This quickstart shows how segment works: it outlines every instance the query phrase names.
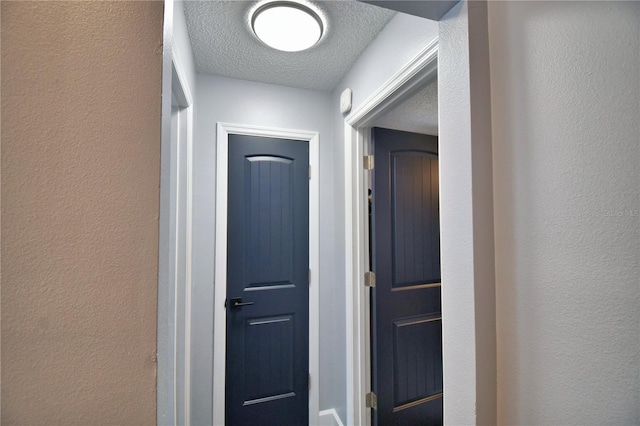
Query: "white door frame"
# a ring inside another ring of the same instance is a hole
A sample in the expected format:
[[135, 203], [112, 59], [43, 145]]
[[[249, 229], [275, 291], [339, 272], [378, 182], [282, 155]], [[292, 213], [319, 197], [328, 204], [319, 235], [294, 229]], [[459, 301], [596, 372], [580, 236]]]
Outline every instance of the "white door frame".
[[[175, 166], [175, 176], [171, 176], [171, 181], [176, 180], [176, 190], [171, 199], [172, 207], [175, 202], [175, 221], [176, 225], [175, 234], [171, 236], [171, 240], [176, 242], [180, 241], [180, 233], [184, 231], [184, 251], [176, 246], [175, 259], [174, 294], [175, 309], [173, 314], [175, 330], [174, 341], [174, 398], [175, 404], [174, 415], [176, 424], [190, 425], [191, 410], [191, 399], [190, 395], [191, 381], [191, 328], [192, 312], [191, 308], [192, 286], [193, 185], [193, 124], [194, 110], [192, 94], [183, 70], [174, 48], [172, 54], [172, 92], [175, 96], [179, 107], [179, 120], [185, 120], [186, 136], [172, 152], [171, 164]], [[181, 194], [182, 189], [178, 183], [179, 178], [185, 179], [185, 194]], [[180, 270], [178, 266], [181, 260], [184, 264], [184, 276], [179, 276]], [[185, 144], [184, 149], [181, 154], [180, 144]], [[179, 225], [184, 221], [183, 230]], [[184, 287], [180, 287], [180, 282], [184, 282]], [[184, 219], [179, 216], [184, 213]], [[180, 158], [183, 153], [185, 158]]]
[[369, 177], [362, 166], [362, 159], [368, 148], [368, 125], [387, 110], [404, 100], [437, 74], [438, 39], [425, 47], [389, 80], [376, 91], [344, 120], [345, 142], [345, 188], [346, 258], [347, 360], [347, 424], [371, 425], [370, 410], [365, 407], [365, 394], [371, 390], [370, 370], [370, 292], [364, 285], [364, 274], [368, 269], [368, 224], [366, 200]]
[[319, 132], [254, 126], [238, 124], [217, 123], [216, 195], [216, 223], [214, 301], [214, 354], [213, 377], [213, 425], [221, 425], [225, 424], [225, 376], [226, 354], [226, 318], [224, 305], [227, 295], [227, 241], [228, 197], [228, 156], [229, 134], [245, 135], [305, 141], [309, 143], [309, 157], [311, 169], [311, 177], [309, 183], [309, 265], [311, 272], [311, 280], [309, 290], [309, 372], [311, 376], [311, 385], [309, 391], [309, 425], [318, 424], [319, 405], [319, 274], [319, 136]]
[[[190, 424], [190, 408], [191, 268], [193, 161], [193, 133], [194, 111], [192, 91], [177, 55], [173, 41], [173, 0], [165, 0], [163, 31], [162, 102], [161, 153], [158, 259], [157, 368], [157, 424]], [[177, 148], [172, 142], [172, 128], [171, 109], [174, 96], [180, 109], [180, 120], [184, 119], [186, 123], [185, 155], [184, 168], [179, 170], [180, 157]], [[180, 237], [176, 223], [183, 220], [178, 216], [182, 211], [184, 215], [184, 248], [178, 247], [177, 242]], [[177, 184], [179, 174], [186, 180], [186, 194], [181, 194]], [[179, 277], [177, 264], [184, 261], [184, 276]], [[184, 288], [176, 285], [184, 278]], [[185, 303], [178, 307], [178, 299]]]

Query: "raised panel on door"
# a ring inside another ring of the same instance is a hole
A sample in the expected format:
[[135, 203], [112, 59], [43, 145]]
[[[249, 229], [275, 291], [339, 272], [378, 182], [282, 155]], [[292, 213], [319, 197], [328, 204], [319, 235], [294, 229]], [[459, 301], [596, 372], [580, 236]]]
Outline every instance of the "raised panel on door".
[[442, 364], [442, 354], [441, 347], [442, 343], [441, 320], [440, 316], [436, 314], [401, 319], [393, 321], [393, 389], [394, 393], [393, 402], [394, 410], [397, 411], [438, 394], [442, 392], [443, 383], [440, 371]]
[[[229, 135], [229, 176], [227, 296], [226, 403], [226, 424], [230, 426], [251, 424], [270, 425], [303, 425], [308, 423], [308, 404], [309, 320], [308, 316], [309, 220], [309, 184], [308, 177], [309, 151], [308, 142], [248, 136]], [[241, 305], [234, 308], [234, 298]]]
[[278, 289], [284, 286], [294, 286], [294, 222], [294, 169], [295, 163], [293, 159], [276, 156], [257, 155], [245, 157], [245, 184], [247, 196], [245, 207], [247, 220], [246, 239], [244, 258], [246, 275], [245, 280], [245, 291], [261, 291]]
[[377, 409], [373, 413], [374, 424], [382, 426], [393, 425], [442, 425], [442, 343], [440, 273], [437, 137], [377, 128], [372, 131], [375, 159], [372, 218], [373, 224], [373, 269], [376, 275], [376, 286], [372, 292], [372, 387], [377, 396]]

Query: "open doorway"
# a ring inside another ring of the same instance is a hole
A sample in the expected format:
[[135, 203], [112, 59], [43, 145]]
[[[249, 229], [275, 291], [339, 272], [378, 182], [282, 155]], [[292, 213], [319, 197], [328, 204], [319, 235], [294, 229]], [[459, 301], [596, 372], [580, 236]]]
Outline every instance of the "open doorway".
[[407, 425], [442, 425], [442, 399], [443, 395], [442, 368], [442, 336], [439, 210], [438, 145], [436, 136], [375, 127], [371, 131], [374, 158], [379, 160], [372, 171], [371, 260], [371, 274], [375, 274], [375, 283], [370, 278], [371, 306], [371, 401], [376, 400], [372, 413], [374, 425], [402, 424]]
[[442, 424], [443, 399], [440, 240], [439, 218], [438, 118], [437, 77], [433, 76], [412, 94], [407, 94], [398, 105], [388, 108], [370, 124], [371, 130], [365, 139], [366, 151], [374, 155], [369, 176], [369, 269], [375, 278], [375, 286], [371, 287], [370, 321], [371, 351], [371, 395], [368, 402], [377, 401], [371, 412], [373, 425], [396, 424]]
[[486, 4], [460, 2], [439, 23], [438, 40], [425, 48], [381, 86], [344, 120], [345, 148], [345, 219], [347, 334], [348, 363], [347, 368], [348, 418], [355, 424], [372, 424], [367, 396], [371, 390], [370, 372], [370, 345], [369, 290], [365, 285], [368, 245], [366, 215], [368, 182], [362, 159], [368, 153], [366, 141], [369, 126], [386, 111], [399, 103], [431, 77], [438, 73], [438, 128], [439, 146], [441, 266], [442, 280], [445, 284], [441, 287], [444, 385], [443, 408], [444, 422], [454, 424], [496, 423], [495, 348], [495, 285], [494, 274], [491, 130], [487, 28]]
[[440, 243], [439, 216], [439, 180], [437, 124], [437, 79], [433, 78], [414, 94], [373, 121], [369, 138], [364, 139], [373, 158], [368, 165], [373, 167], [369, 175], [369, 274], [376, 278], [367, 280], [370, 287], [371, 393], [368, 399], [374, 425], [401, 424], [441, 425], [443, 421], [443, 382]]
[[[365, 284], [365, 278], [372, 269], [370, 252], [374, 245], [369, 238], [369, 219], [368, 214], [369, 190], [373, 188], [370, 170], [372, 161], [365, 161], [365, 167], [357, 167], [363, 162], [359, 158], [369, 159], [372, 153], [371, 134], [371, 127], [378, 125], [398, 127], [400, 119], [393, 112], [401, 110], [400, 105], [417, 101], [424, 103], [424, 97], [430, 89], [425, 89], [431, 84], [436, 84], [438, 48], [438, 39], [424, 48], [421, 52], [380, 89], [376, 97], [369, 100], [345, 119], [345, 155], [347, 159], [347, 199], [352, 199], [353, 203], [347, 205], [347, 225], [352, 230], [348, 244], [353, 248], [354, 254], [351, 269], [353, 285], [347, 288], [347, 309], [351, 305], [351, 317], [346, 318], [354, 326], [347, 328], [353, 331], [352, 341], [354, 358], [349, 383], [354, 394], [353, 415], [357, 424], [375, 424], [379, 413], [373, 411], [377, 406], [372, 379], [372, 371], [376, 369], [371, 356], [375, 351], [372, 340], [372, 332], [375, 328], [372, 318], [372, 294], [367, 285], [373, 284], [369, 278]], [[432, 134], [437, 128], [437, 117], [429, 130]], [[415, 127], [405, 129], [426, 131]]]

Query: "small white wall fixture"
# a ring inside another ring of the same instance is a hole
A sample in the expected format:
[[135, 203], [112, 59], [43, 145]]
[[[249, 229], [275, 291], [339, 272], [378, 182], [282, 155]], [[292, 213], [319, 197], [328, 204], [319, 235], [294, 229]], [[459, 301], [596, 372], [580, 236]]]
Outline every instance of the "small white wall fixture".
[[309, 157], [311, 169], [311, 177], [309, 183], [309, 258], [311, 274], [309, 293], [309, 372], [311, 376], [311, 384], [309, 392], [309, 425], [318, 424], [319, 418], [319, 280], [320, 275], [319, 264], [319, 133], [314, 131], [296, 130], [227, 123], [217, 123], [216, 195], [216, 227], [215, 258], [214, 299], [214, 354], [213, 377], [213, 424], [220, 425], [225, 424], [225, 375], [226, 353], [226, 317], [224, 303], [226, 299], [227, 279], [228, 162], [229, 134], [297, 140], [309, 143]]
[[379, 116], [412, 94], [437, 75], [438, 39], [424, 47], [421, 51], [346, 118], [344, 122], [345, 139], [345, 207], [346, 259], [347, 359], [347, 424], [367, 425], [371, 424], [371, 414], [365, 403], [365, 395], [371, 388], [370, 341], [369, 337], [370, 323], [370, 292], [364, 284], [364, 273], [369, 270], [368, 259], [368, 219], [366, 202], [370, 176], [362, 166], [362, 157], [367, 154], [369, 135], [369, 125]]

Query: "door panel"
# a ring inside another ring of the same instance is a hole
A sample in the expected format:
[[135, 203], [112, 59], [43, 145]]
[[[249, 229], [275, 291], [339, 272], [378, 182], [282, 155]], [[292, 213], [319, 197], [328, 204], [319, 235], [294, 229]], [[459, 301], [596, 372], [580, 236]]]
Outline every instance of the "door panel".
[[[254, 343], [244, 346], [245, 351], [244, 355], [247, 365], [254, 365], [259, 368], [249, 369], [245, 376], [245, 397], [244, 404], [249, 405], [263, 402], [269, 399], [273, 400], [293, 396], [294, 388], [294, 366], [293, 362], [294, 350], [294, 323], [292, 315], [280, 315], [282, 316], [253, 318], [246, 320], [244, 334], [247, 340]], [[269, 374], [263, 373], [269, 370]]]
[[377, 396], [377, 410], [373, 412], [374, 424], [383, 426], [392, 425], [442, 425], [442, 329], [441, 325], [438, 182], [437, 137], [429, 136], [378, 128], [373, 128], [372, 133], [376, 163], [373, 176], [373, 269], [376, 274], [376, 286], [372, 293], [372, 387]]
[[302, 425], [308, 423], [308, 404], [309, 320], [308, 316], [309, 220], [309, 182], [308, 178], [309, 142], [236, 135], [229, 135], [229, 195], [228, 220], [226, 398], [226, 424], [231, 426], [252, 424], [271, 425]]
[[392, 246], [392, 287], [397, 288], [440, 281], [438, 215], [438, 178], [437, 155], [416, 150], [390, 152]]
[[293, 275], [294, 255], [293, 249], [294, 227], [294, 205], [293, 201], [294, 161], [288, 158], [259, 155], [245, 158], [244, 174], [248, 193], [246, 203], [247, 224], [246, 249], [244, 254], [245, 270], [248, 274], [246, 288], [257, 291], [284, 285], [293, 286], [294, 279]]
[[399, 407], [422, 399], [438, 393], [442, 391], [442, 375], [437, 373], [442, 363], [441, 348], [441, 323], [438, 316], [426, 315], [410, 319], [397, 320], [393, 322], [393, 339], [394, 407]]

